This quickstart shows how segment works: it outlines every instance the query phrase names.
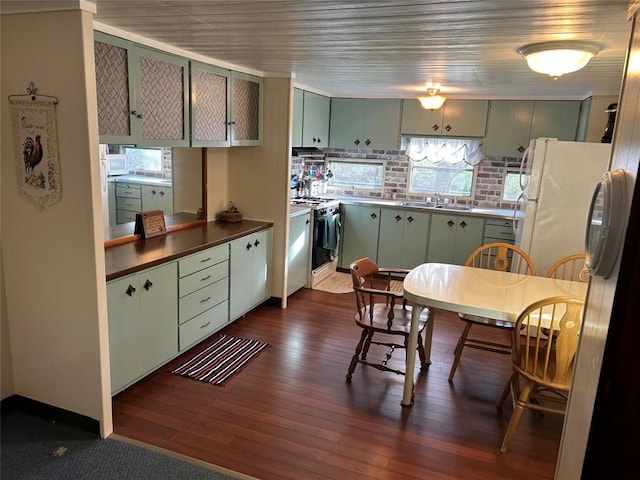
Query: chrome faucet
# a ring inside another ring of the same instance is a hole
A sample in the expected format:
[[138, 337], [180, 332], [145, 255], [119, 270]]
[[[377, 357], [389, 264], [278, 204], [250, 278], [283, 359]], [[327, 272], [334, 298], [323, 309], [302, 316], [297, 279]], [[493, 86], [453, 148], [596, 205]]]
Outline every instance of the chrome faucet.
[[435, 201], [436, 205], [440, 204], [442, 198], [440, 194], [436, 192], [434, 195], [435, 197]]

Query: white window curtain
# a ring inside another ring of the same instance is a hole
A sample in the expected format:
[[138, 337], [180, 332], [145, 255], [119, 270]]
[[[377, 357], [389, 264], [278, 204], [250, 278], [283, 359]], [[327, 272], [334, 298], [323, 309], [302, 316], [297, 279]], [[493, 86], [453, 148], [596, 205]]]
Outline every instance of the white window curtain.
[[408, 139], [406, 154], [412, 161], [417, 162], [427, 160], [433, 163], [445, 162], [452, 165], [463, 161], [470, 165], [477, 165], [485, 158], [482, 152], [482, 144], [481, 140], [464, 139], [452, 139], [413, 137]]

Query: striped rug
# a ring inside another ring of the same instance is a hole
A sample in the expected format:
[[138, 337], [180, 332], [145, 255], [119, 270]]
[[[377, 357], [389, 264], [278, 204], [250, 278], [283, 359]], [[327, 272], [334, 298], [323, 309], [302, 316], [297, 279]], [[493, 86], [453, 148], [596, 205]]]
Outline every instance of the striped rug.
[[236, 374], [258, 356], [260, 352], [269, 346], [267, 343], [249, 339], [224, 335], [220, 335], [214, 342], [181, 365], [171, 371], [171, 373], [189, 377], [193, 379], [217, 385], [222, 386]]

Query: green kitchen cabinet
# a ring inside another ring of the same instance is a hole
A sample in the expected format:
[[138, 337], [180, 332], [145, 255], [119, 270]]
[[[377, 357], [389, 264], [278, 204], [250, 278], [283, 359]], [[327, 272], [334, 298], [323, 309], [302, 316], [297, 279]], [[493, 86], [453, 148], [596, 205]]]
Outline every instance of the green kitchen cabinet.
[[178, 351], [178, 331], [176, 321], [178, 313], [177, 296], [177, 262], [171, 262], [111, 281], [107, 285], [107, 294], [109, 341], [109, 347], [111, 367], [111, 393], [115, 394], [177, 355]]
[[554, 100], [552, 101], [535, 101], [534, 106], [530, 137], [531, 139], [540, 138], [556, 138], [562, 141], [575, 141], [577, 136], [578, 126], [580, 115], [581, 101], [564, 101]]
[[335, 148], [397, 149], [399, 149], [401, 104], [401, 99], [331, 98], [331, 113], [329, 139], [329, 146]]
[[309, 279], [309, 272], [311, 252], [311, 211], [305, 212], [307, 213], [290, 216], [289, 223], [289, 249], [288, 256], [287, 297], [307, 284]]
[[189, 146], [189, 121], [188, 80], [189, 76], [187, 59], [147, 47], [99, 32], [94, 32], [94, 39], [96, 80], [98, 103], [98, 124], [101, 143], [131, 143], [141, 146]]
[[477, 217], [433, 213], [431, 217], [430, 233], [427, 257], [429, 262], [463, 265], [466, 261], [470, 253], [482, 244], [485, 219]]
[[230, 242], [229, 305], [229, 320], [233, 321], [269, 298], [270, 294], [270, 273], [272, 228], [244, 236]]
[[167, 215], [174, 213], [173, 202], [173, 190], [171, 186], [161, 186], [141, 185], [141, 197], [142, 211], [161, 210]]
[[377, 262], [378, 240], [380, 221], [380, 207], [376, 206], [362, 205], [343, 205], [343, 214], [342, 223], [343, 227], [342, 240], [342, 245], [340, 257], [340, 267], [348, 269], [351, 262], [363, 257], [369, 257], [372, 261]]
[[190, 70], [191, 136], [191, 146], [198, 147], [226, 147], [230, 145], [230, 78], [231, 74], [230, 70], [194, 61], [190, 61]]
[[262, 78], [239, 72], [231, 71], [230, 85], [230, 142], [230, 146], [257, 146], [262, 145], [263, 137], [263, 113], [264, 91]]
[[303, 91], [303, 110], [302, 133], [302, 146], [307, 147], [315, 147], [320, 148], [327, 147], [329, 143], [329, 124], [331, 103], [331, 99], [325, 96], [306, 91]]
[[529, 144], [533, 114], [534, 101], [528, 100], [493, 100], [490, 105], [484, 149], [485, 155], [520, 157]]
[[416, 266], [425, 262], [429, 235], [430, 213], [406, 209], [398, 209], [382, 208], [381, 212], [378, 242], [378, 265], [386, 267], [412, 269]]
[[485, 227], [483, 244], [498, 242], [505, 243], [515, 244], [515, 234], [513, 228], [513, 220], [511, 219], [487, 218], [485, 222]]
[[403, 135], [422, 135], [464, 137], [484, 137], [486, 127], [488, 111], [488, 100], [462, 100], [448, 99], [440, 109], [432, 110], [423, 108], [417, 99], [404, 99], [403, 102], [401, 131]]
[[294, 88], [293, 99], [293, 110], [292, 133], [292, 147], [303, 147], [303, 125], [304, 103], [304, 91], [298, 88]]

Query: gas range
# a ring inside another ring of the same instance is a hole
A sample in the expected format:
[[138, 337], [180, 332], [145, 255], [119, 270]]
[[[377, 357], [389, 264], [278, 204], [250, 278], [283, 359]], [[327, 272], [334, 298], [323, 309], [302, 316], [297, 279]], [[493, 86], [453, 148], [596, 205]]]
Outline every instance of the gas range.
[[290, 198], [290, 204], [293, 205], [309, 207], [314, 210], [318, 210], [330, 208], [336, 209], [339, 205], [339, 200], [327, 197], [305, 196], [304, 197]]

